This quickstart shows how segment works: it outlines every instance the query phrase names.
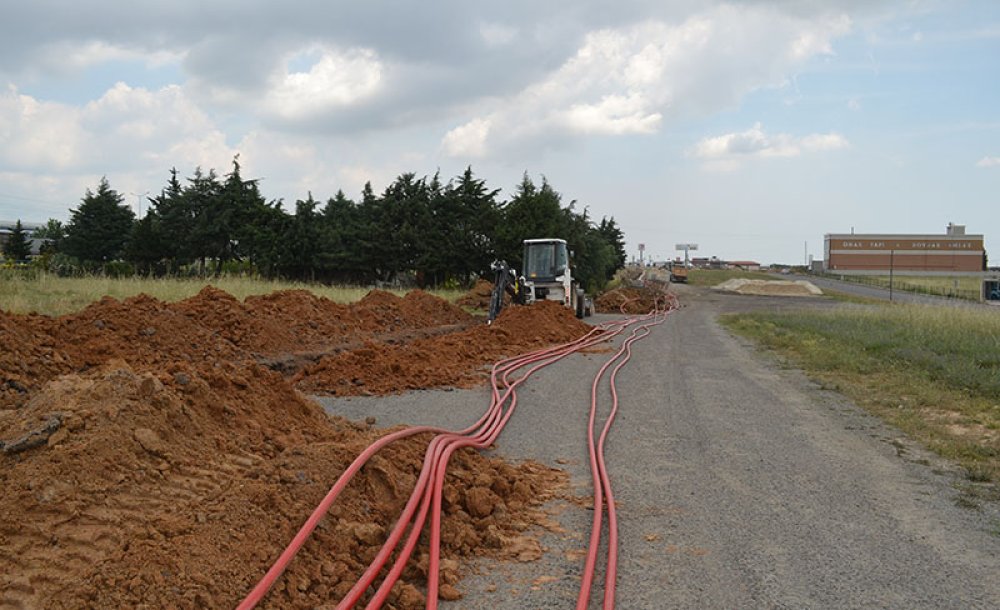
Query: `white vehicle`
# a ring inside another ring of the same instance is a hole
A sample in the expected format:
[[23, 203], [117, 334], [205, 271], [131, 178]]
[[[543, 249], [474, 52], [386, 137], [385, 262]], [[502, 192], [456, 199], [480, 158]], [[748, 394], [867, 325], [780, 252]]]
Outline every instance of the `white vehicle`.
[[573, 277], [569, 262], [569, 253], [566, 240], [556, 238], [524, 239], [524, 272], [520, 277], [501, 260], [492, 264], [498, 278], [494, 283], [494, 292], [490, 307], [489, 320], [495, 319], [502, 307], [503, 294], [505, 290], [511, 294], [515, 302], [529, 304], [539, 300], [554, 300], [573, 310], [579, 319], [592, 314], [593, 308], [591, 301], [586, 297], [585, 292]]

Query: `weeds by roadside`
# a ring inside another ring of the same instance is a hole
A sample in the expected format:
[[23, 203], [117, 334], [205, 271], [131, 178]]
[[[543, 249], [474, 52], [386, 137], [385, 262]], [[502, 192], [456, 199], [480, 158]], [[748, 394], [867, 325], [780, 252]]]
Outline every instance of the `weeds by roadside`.
[[[250, 295], [265, 294], [280, 290], [303, 289], [341, 303], [355, 302], [369, 292], [370, 287], [348, 286], [331, 286], [319, 284], [260, 279], [252, 277], [224, 276], [217, 278], [149, 278], [134, 276], [117, 278], [104, 276], [62, 277], [45, 273], [30, 275], [0, 274], [0, 310], [16, 313], [35, 312], [48, 315], [60, 315], [77, 311], [105, 296], [121, 299], [143, 293], [168, 302], [178, 301], [195, 295], [206, 285], [216, 286], [241, 300]], [[457, 290], [434, 290], [429, 292], [449, 301], [455, 301], [464, 291]], [[407, 290], [388, 290], [398, 295], [404, 294]]]
[[969, 484], [1000, 483], [1000, 319], [994, 311], [966, 310], [946, 307], [881, 305], [866, 307], [849, 307], [827, 312], [801, 312], [785, 314], [758, 313], [723, 316], [723, 321], [730, 329], [782, 354], [826, 387], [831, 386], [944, 457], [957, 461], [964, 468]]

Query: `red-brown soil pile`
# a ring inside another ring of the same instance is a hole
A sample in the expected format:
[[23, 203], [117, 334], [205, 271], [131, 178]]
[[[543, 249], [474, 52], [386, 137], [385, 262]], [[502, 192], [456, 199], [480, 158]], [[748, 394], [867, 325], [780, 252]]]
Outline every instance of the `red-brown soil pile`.
[[488, 309], [493, 289], [493, 284], [487, 280], [479, 279], [473, 287], [455, 302], [459, 306], [485, 310]]
[[299, 388], [311, 393], [341, 396], [394, 393], [415, 389], [447, 386], [469, 387], [488, 378], [484, 367], [502, 358], [533, 350], [542, 346], [568, 342], [580, 337], [593, 328], [575, 318], [570, 310], [553, 301], [541, 301], [529, 306], [506, 307], [492, 325], [474, 326], [458, 332], [420, 339], [398, 347], [372, 341], [361, 348], [325, 357], [315, 364], [306, 368], [295, 377]]
[[[106, 298], [75, 314], [56, 318], [0, 314], [0, 515], [0, 606], [57, 608], [104, 607], [197, 608], [234, 606], [265, 571], [346, 465], [380, 433], [330, 416], [297, 392], [287, 378], [258, 364], [259, 354], [384, 338], [402, 330], [469, 324], [471, 319], [459, 309], [419, 291], [403, 298], [380, 292], [348, 307], [306, 293], [289, 292], [239, 301], [218, 290], [207, 289], [195, 297], [170, 305], [143, 295], [122, 301]], [[312, 608], [339, 599], [375, 553], [416, 478], [427, 437], [392, 445], [362, 470], [266, 600], [265, 608]], [[491, 554], [529, 559], [541, 553], [537, 543], [522, 532], [528, 523], [545, 522], [537, 508], [563, 482], [560, 474], [536, 464], [513, 466], [466, 449], [454, 455], [445, 492], [444, 573], [447, 595], [456, 595], [460, 556]], [[474, 379], [488, 352], [503, 355], [577, 337], [588, 328], [553, 302], [530, 308], [511, 307], [492, 327], [474, 326], [448, 335], [449, 372], [426, 376], [429, 385]], [[395, 608], [421, 608], [426, 554], [423, 549], [392, 597]], [[380, 366], [376, 357], [355, 363], [367, 392], [386, 391], [371, 372]], [[422, 340], [395, 349], [416, 359], [440, 358], [435, 346]], [[395, 351], [384, 344], [374, 343], [383, 354]]]
[[655, 299], [663, 295], [662, 290], [650, 287], [619, 287], [601, 294], [595, 300], [595, 310], [599, 313], [622, 313], [623, 304], [625, 314], [647, 314], [655, 308]]
[[414, 291], [402, 298], [376, 290], [357, 303], [345, 306], [305, 291], [284, 291], [248, 299], [243, 303], [219, 289], [207, 287], [195, 296], [176, 303], [165, 303], [144, 294], [121, 301], [107, 297], [77, 313], [55, 318], [33, 315], [0, 314], [0, 409], [23, 404], [30, 392], [56, 375], [85, 370], [117, 357], [131, 365], [159, 369], [174, 362], [234, 362], [311, 350], [326, 350], [394, 335], [402, 331], [435, 331], [474, 324], [476, 320], [461, 309], [422, 291]]
[[[5, 604], [52, 608], [110, 607], [192, 608], [233, 607], [265, 571], [343, 469], [378, 433], [326, 416], [316, 404], [300, 398], [278, 374], [253, 365], [244, 367], [223, 363], [214, 372], [201, 372], [180, 363], [158, 373], [138, 372], [119, 360], [86, 374], [62, 376], [50, 382], [20, 410], [2, 412], [0, 438], [11, 441], [60, 422], [39, 447], [1, 456], [0, 589]], [[269, 596], [265, 608], [312, 608], [343, 595], [377, 549], [415, 482], [427, 437], [389, 446], [359, 474]], [[446, 490], [444, 581], [454, 586], [460, 576], [456, 557], [474, 554], [519, 555], [534, 544], [521, 533], [527, 522], [542, 520], [536, 506], [562, 482], [558, 473], [537, 465], [512, 466], [470, 450], [455, 455]], [[424, 558], [407, 571], [407, 586], [398, 586], [396, 607], [421, 608]]]

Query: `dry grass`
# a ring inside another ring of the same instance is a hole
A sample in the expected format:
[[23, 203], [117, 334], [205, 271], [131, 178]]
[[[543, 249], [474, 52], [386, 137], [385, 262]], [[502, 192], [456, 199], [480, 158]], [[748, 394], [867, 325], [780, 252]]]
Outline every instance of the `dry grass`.
[[[892, 283], [895, 290], [925, 294], [944, 296], [976, 301], [980, 299], [982, 278], [978, 276], [910, 276], [894, 276]], [[889, 288], [889, 276], [837, 276], [833, 273], [829, 274], [845, 281], [884, 288]]]
[[724, 270], [690, 269], [688, 276], [688, 283], [693, 285], [702, 286], [714, 286], [734, 278], [739, 279], [751, 279], [774, 280], [774, 276], [761, 272], [752, 272], [737, 270]]
[[984, 309], [946, 307], [881, 305], [862, 307], [849, 307], [827, 312], [765, 313], [728, 316], [722, 321], [732, 329], [781, 354], [826, 386], [834, 388], [945, 457], [958, 461], [966, 470], [970, 481], [1000, 481], [1000, 312]]
[[[345, 303], [356, 301], [369, 292], [370, 287], [348, 286], [332, 286], [241, 277], [162, 279], [133, 277], [115, 278], [96, 276], [77, 278], [65, 278], [43, 273], [33, 277], [15, 273], [0, 273], [0, 310], [16, 313], [35, 312], [48, 315], [60, 315], [77, 311], [105, 296], [122, 299], [144, 293], [164, 301], [173, 302], [195, 295], [206, 285], [213, 285], [242, 300], [247, 296], [289, 289], [303, 289], [338, 302]], [[450, 301], [457, 299], [463, 292], [456, 290], [439, 290], [430, 292]], [[405, 290], [389, 290], [401, 296]]]

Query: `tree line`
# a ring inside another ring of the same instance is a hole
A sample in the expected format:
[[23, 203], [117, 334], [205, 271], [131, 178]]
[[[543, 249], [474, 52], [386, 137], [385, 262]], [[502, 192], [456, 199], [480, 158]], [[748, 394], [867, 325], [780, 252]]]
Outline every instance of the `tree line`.
[[491, 262], [499, 257], [520, 270], [523, 239], [551, 236], [566, 239], [573, 254], [574, 272], [590, 291], [598, 290], [625, 262], [624, 236], [613, 217], [596, 222], [574, 201], [564, 205], [560, 194], [544, 179], [537, 186], [526, 173], [508, 200], [500, 199], [500, 189], [492, 189], [470, 169], [444, 183], [438, 175], [420, 178], [404, 172], [379, 194], [367, 182], [356, 202], [340, 191], [323, 203], [310, 196], [294, 203], [294, 211], [286, 212], [281, 201], [266, 201], [256, 180], [243, 178], [237, 155], [228, 174], [220, 177], [215, 171], [198, 170], [182, 181], [175, 168], [159, 195], [148, 199], [148, 211], [140, 220], [104, 178], [93, 192], [89, 189], [65, 226], [54, 219], [34, 234], [47, 240], [48, 248], [90, 270], [122, 270], [151, 275], [187, 273], [218, 274], [233, 270], [251, 271], [265, 276], [332, 282], [366, 283], [411, 280], [422, 286], [463, 285], [489, 272]]

